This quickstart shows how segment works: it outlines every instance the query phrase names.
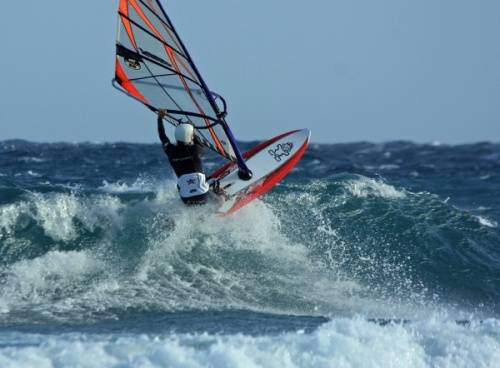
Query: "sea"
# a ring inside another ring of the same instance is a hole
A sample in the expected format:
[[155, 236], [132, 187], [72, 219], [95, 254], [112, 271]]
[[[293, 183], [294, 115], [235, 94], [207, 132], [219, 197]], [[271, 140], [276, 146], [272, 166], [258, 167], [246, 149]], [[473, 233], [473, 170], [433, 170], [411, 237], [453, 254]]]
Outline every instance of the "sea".
[[[231, 215], [221, 218], [211, 206], [186, 208], [176, 194], [175, 178], [159, 143], [39, 143], [20, 140], [0, 141], [0, 367], [192, 367], [500, 367], [500, 143], [483, 142], [455, 145], [401, 141], [379, 143], [311, 144], [295, 168], [269, 192]], [[209, 151], [204, 165], [207, 173], [215, 171], [223, 162]], [[240, 142], [243, 152], [259, 142]]]

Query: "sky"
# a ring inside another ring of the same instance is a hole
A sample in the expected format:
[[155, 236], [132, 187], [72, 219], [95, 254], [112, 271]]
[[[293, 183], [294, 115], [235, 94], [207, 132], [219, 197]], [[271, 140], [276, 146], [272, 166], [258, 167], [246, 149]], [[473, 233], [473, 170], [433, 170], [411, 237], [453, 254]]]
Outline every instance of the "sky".
[[[227, 120], [238, 141], [264, 140], [294, 129], [308, 128], [312, 131], [311, 142], [321, 143], [382, 142], [405, 140], [421, 143], [463, 144], [484, 141], [500, 143], [500, 0], [264, 0], [244, 1], [224, 0], [210, 1], [162, 0], [163, 5], [209, 88], [223, 96], [228, 104]], [[17, 139], [39, 142], [119, 142], [152, 143], [158, 141], [154, 114], [141, 104], [112, 88], [118, 0], [88, 0], [83, 2], [56, 0], [24, 0], [20, 1], [0, 1], [0, 34], [2, 55], [0, 59], [0, 140]]]

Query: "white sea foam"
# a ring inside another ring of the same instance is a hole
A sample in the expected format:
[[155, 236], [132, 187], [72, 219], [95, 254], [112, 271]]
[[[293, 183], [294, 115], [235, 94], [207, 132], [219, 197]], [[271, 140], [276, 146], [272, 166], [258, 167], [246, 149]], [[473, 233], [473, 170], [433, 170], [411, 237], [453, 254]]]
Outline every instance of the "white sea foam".
[[381, 170], [396, 170], [400, 168], [400, 166], [399, 165], [391, 164], [386, 164], [384, 165], [380, 165], [379, 168]]
[[347, 319], [341, 318], [324, 324], [309, 334], [302, 330], [274, 335], [251, 336], [243, 334], [210, 334], [206, 333], [182, 334], [177, 333], [132, 335], [128, 334], [83, 334], [75, 333], [58, 335], [5, 333], [0, 337], [0, 365], [5, 368], [72, 366], [85, 367], [200, 367], [278, 367], [283, 368], [312, 367], [497, 367], [500, 360], [500, 328], [498, 320], [493, 319], [464, 326], [449, 320], [437, 320], [432, 318], [414, 323], [381, 325], [358, 318]]
[[36, 198], [34, 202], [35, 206], [35, 214], [34, 216], [38, 223], [40, 223], [46, 234], [56, 240], [68, 241], [74, 238], [76, 233], [73, 221], [77, 214], [80, 208], [77, 198], [71, 194], [70, 195], [66, 194], [46, 195], [38, 193], [32, 194]]
[[18, 158], [18, 162], [19, 161], [26, 163], [38, 163], [44, 162], [48, 161], [38, 157], [31, 157], [25, 156], [27, 157], [22, 157]]
[[23, 218], [31, 218], [41, 227], [46, 235], [57, 241], [69, 242], [77, 237], [77, 230], [75, 221], [79, 221], [87, 229], [92, 231], [98, 226], [102, 225], [104, 221], [119, 226], [121, 220], [119, 214], [125, 206], [117, 197], [105, 195], [101, 196], [95, 196], [91, 198], [79, 197], [72, 193], [27, 193], [27, 201], [21, 201], [11, 204], [0, 206], [0, 237], [3, 233], [9, 234], [16, 228], [22, 228], [26, 222]]
[[[102, 263], [84, 251], [79, 252], [75, 251], [66, 252], [52, 251], [38, 258], [27, 260], [22, 260], [11, 265], [4, 272], [3, 286], [0, 295], [0, 304], [4, 313], [19, 308], [24, 308], [29, 305], [38, 305], [37, 309], [49, 307], [53, 300], [64, 298], [63, 304], [66, 304], [67, 310], [72, 308], [69, 304], [71, 294], [88, 284], [86, 280], [93, 277], [102, 267]], [[53, 313], [57, 307], [52, 303]]]
[[154, 191], [156, 187], [157, 183], [153, 183], [150, 179], [142, 177], [138, 177], [133, 183], [129, 184], [120, 181], [113, 183], [109, 183], [108, 181], [104, 180], [102, 185], [99, 189], [105, 192], [110, 193], [138, 193]]
[[[308, 264], [305, 246], [288, 241], [279, 231], [280, 223], [271, 210], [258, 200], [238, 211], [238, 216], [230, 216], [223, 219], [212, 213], [200, 213], [200, 209], [183, 208], [175, 215], [175, 227], [166, 235], [159, 234], [152, 238], [149, 248], [137, 268], [137, 277], [141, 282], [148, 283], [157, 279], [159, 275], [169, 281], [167, 288], [174, 292], [169, 293], [168, 305], [176, 307], [214, 308], [221, 301], [212, 295], [224, 295], [226, 307], [259, 309], [263, 307], [267, 294], [275, 292], [274, 288], [282, 286], [285, 299], [290, 288], [303, 289], [303, 299], [308, 300], [306, 295], [313, 291], [306, 284], [316, 269], [312, 264]], [[325, 285], [330, 291], [324, 293], [324, 298], [332, 297], [331, 284], [325, 278]], [[268, 311], [279, 308], [270, 302]], [[259, 269], [267, 269], [267, 274], [260, 274]], [[296, 270], [295, 275], [289, 269]]]
[[378, 196], [389, 199], [399, 199], [406, 198], [406, 194], [403, 190], [399, 190], [394, 187], [383, 182], [379, 181], [370, 178], [362, 177], [357, 180], [350, 180], [345, 183], [346, 189], [353, 195], [357, 197], [366, 197], [372, 195]]
[[19, 218], [22, 214], [27, 212], [29, 208], [29, 204], [23, 201], [13, 204], [9, 204], [0, 206], [0, 240], [3, 234], [10, 234], [13, 230]]
[[498, 227], [498, 223], [496, 221], [488, 219], [482, 216], [476, 216], [476, 217], [480, 224], [484, 225], [485, 226], [491, 227], [493, 228]]

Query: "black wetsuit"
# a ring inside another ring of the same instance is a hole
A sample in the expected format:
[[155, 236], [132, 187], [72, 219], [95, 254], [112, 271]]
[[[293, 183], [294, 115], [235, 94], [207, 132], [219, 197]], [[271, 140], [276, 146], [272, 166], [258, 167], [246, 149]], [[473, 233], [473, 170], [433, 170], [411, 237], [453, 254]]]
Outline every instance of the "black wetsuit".
[[[158, 117], [158, 133], [164, 150], [175, 173], [178, 178], [186, 174], [197, 173], [203, 174], [203, 162], [202, 158], [205, 154], [205, 150], [196, 136], [192, 145], [179, 143], [176, 145], [171, 143], [165, 132], [162, 119]], [[191, 205], [192, 204], [203, 204], [206, 202], [209, 192], [200, 195], [188, 197], [181, 197], [184, 203]]]

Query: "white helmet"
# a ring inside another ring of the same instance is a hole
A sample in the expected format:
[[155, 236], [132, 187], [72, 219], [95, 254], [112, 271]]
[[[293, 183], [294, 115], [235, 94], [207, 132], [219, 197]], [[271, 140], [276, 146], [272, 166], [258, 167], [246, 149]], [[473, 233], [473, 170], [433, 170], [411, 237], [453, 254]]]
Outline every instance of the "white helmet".
[[175, 132], [175, 138], [177, 142], [188, 143], [192, 142], [194, 131], [194, 129], [192, 125], [188, 124], [180, 124], [176, 127]]

